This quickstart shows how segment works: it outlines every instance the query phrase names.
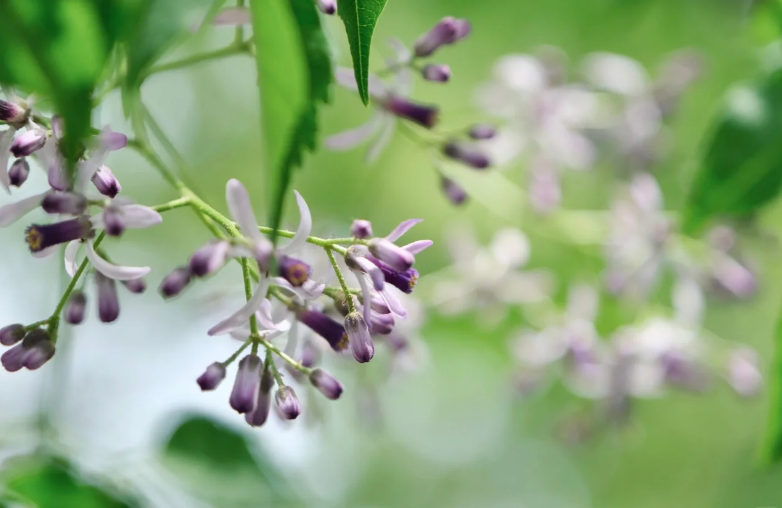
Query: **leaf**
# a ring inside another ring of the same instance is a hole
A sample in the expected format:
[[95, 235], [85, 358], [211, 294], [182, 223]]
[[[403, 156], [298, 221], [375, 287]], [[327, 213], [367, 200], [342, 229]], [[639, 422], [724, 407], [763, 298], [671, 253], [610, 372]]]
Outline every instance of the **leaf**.
[[750, 216], [776, 197], [782, 189], [782, 146], [779, 142], [779, 134], [782, 130], [782, 69], [770, 75], [756, 87], [736, 89], [729, 94], [728, 108], [716, 128], [699, 171], [696, 175], [685, 211], [683, 230], [689, 234], [695, 234], [709, 221], [718, 216], [724, 216], [737, 218]]
[[314, 150], [316, 145], [317, 117], [317, 104], [327, 102], [332, 73], [327, 43], [320, 24], [320, 19], [312, 0], [251, 0], [260, 96], [262, 133], [270, 196], [270, 219], [272, 228], [278, 229], [294, 169], [302, 164], [305, 152]]
[[775, 351], [771, 370], [769, 376], [769, 409], [767, 419], [765, 443], [761, 453], [762, 460], [767, 464], [775, 463], [782, 459], [782, 312], [780, 312], [777, 323], [774, 344]]
[[369, 78], [369, 59], [372, 36], [380, 15], [388, 0], [338, 0], [338, 13], [344, 23], [352, 56], [355, 77], [361, 99], [365, 105], [369, 102], [368, 82]]
[[277, 506], [290, 505], [295, 497], [290, 486], [270, 464], [257, 461], [245, 437], [232, 429], [207, 417], [199, 416], [189, 416], [173, 432], [165, 446], [166, 464], [184, 478], [199, 498], [209, 498], [218, 506], [224, 506], [256, 508], [264, 500]]
[[23, 499], [30, 502], [37, 508], [129, 508], [134, 505], [117, 497], [114, 493], [82, 480], [68, 463], [62, 460], [48, 457], [33, 456], [15, 459], [3, 470], [4, 482], [9, 494], [15, 498]]

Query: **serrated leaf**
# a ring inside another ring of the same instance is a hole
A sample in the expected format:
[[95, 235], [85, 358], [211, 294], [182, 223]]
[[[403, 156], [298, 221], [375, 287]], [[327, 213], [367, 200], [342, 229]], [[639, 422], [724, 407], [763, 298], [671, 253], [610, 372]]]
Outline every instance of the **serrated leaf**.
[[316, 147], [317, 109], [319, 103], [328, 101], [328, 92], [332, 77], [328, 47], [314, 3], [310, 0], [251, 0], [260, 96], [262, 133], [268, 185], [270, 194], [270, 225], [276, 230], [280, 225], [282, 212], [294, 169], [302, 164], [304, 154]]
[[683, 224], [684, 231], [689, 234], [695, 234], [711, 220], [717, 217], [728, 217], [737, 218], [750, 216], [776, 197], [782, 189], [782, 146], [779, 142], [779, 134], [782, 130], [782, 71], [775, 71], [756, 87], [736, 89], [729, 94], [727, 111], [718, 123], [699, 171], [696, 175], [690, 194]]
[[351, 52], [355, 77], [361, 99], [365, 105], [369, 103], [369, 92], [368, 88], [369, 74], [369, 59], [372, 36], [379, 18], [388, 0], [338, 0], [338, 13], [344, 24], [346, 31]]

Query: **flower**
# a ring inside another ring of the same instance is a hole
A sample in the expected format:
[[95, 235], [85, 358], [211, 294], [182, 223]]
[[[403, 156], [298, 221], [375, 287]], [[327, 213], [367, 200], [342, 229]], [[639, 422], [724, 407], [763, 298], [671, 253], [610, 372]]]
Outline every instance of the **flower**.
[[463, 19], [458, 19], [451, 17], [446, 17], [441, 20], [428, 32], [424, 34], [415, 41], [414, 48], [414, 53], [416, 57], [426, 57], [430, 56], [442, 46], [453, 44], [468, 36], [471, 30], [470, 23]]
[[0, 362], [7, 371], [11, 372], [15, 372], [25, 368], [29, 370], [35, 370], [39, 368], [54, 356], [55, 352], [55, 347], [48, 332], [40, 328], [36, 328], [27, 333], [22, 341], [4, 353], [0, 358]]

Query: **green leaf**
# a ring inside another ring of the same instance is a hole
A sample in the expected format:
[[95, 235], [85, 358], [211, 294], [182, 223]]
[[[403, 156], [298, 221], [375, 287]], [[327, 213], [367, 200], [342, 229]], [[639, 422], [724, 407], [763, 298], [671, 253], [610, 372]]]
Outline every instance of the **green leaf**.
[[778, 462], [782, 457], [782, 312], [780, 312], [777, 322], [774, 345], [775, 349], [773, 362], [769, 377], [769, 408], [767, 420], [765, 443], [761, 453], [761, 459], [767, 464]]
[[27, 500], [37, 508], [129, 508], [133, 505], [126, 500], [122, 500], [114, 493], [87, 482], [80, 478], [67, 462], [49, 457], [32, 456], [12, 460], [3, 470], [4, 483], [10, 497]]
[[685, 212], [683, 227], [686, 233], [695, 234], [712, 219], [722, 216], [738, 218], [751, 216], [777, 196], [782, 188], [782, 146], [779, 142], [779, 134], [782, 130], [782, 69], [770, 75], [756, 87], [736, 89], [729, 94], [728, 109], [718, 123], [699, 171], [696, 175]]
[[165, 447], [165, 462], [168, 467], [183, 478], [198, 497], [212, 501], [217, 506], [224, 506], [256, 508], [264, 505], [285, 506], [292, 505], [295, 498], [290, 486], [270, 464], [257, 460], [258, 454], [251, 453], [247, 439], [241, 434], [220, 423], [204, 416], [192, 416], [186, 418], [172, 433]]
[[338, 13], [344, 23], [352, 56], [354, 72], [360, 96], [365, 106], [369, 101], [368, 81], [369, 77], [369, 59], [372, 36], [380, 15], [388, 0], [338, 0]]
[[332, 75], [328, 47], [314, 3], [310, 0], [251, 0], [260, 96], [262, 130], [265, 160], [270, 192], [270, 221], [273, 228], [278, 229], [294, 169], [302, 164], [305, 152], [314, 150], [316, 143], [318, 103], [327, 102]]

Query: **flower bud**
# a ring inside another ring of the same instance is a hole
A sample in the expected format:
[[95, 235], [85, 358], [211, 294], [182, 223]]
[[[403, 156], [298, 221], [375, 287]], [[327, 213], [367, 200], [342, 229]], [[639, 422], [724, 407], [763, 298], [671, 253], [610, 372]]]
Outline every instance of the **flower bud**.
[[230, 243], [226, 241], [211, 241], [196, 251], [190, 259], [189, 264], [190, 273], [197, 277], [204, 277], [217, 271], [225, 264], [230, 247]]
[[374, 346], [371, 339], [368, 326], [361, 314], [357, 312], [353, 312], [345, 318], [344, 326], [347, 332], [349, 338], [349, 342], [353, 355], [357, 362], [362, 363], [370, 362], [374, 355]]
[[64, 318], [67, 323], [74, 325], [80, 324], [84, 321], [86, 310], [86, 297], [82, 291], [76, 290], [71, 295], [66, 305], [64, 313]]
[[444, 194], [451, 203], [457, 206], [463, 204], [467, 200], [468, 196], [465, 190], [457, 183], [448, 177], [442, 176], [441, 179], [441, 187]]
[[103, 209], [102, 216], [105, 231], [107, 235], [114, 237], [118, 237], [122, 235], [126, 228], [125, 221], [121, 210], [117, 207], [112, 206], [108, 206]]
[[11, 324], [0, 329], [0, 344], [7, 346], [11, 346], [22, 340], [26, 333], [25, 327], [20, 324]]
[[35, 370], [41, 367], [53, 357], [55, 353], [55, 348], [47, 331], [40, 329], [36, 329], [28, 333], [21, 345], [25, 352], [23, 366], [29, 370]]
[[470, 29], [470, 24], [466, 20], [450, 17], [446, 17], [439, 22], [428, 32], [417, 39], [414, 45], [414, 52], [416, 57], [426, 57], [431, 55], [439, 48], [444, 45], [452, 44], [469, 35]]
[[352, 236], [358, 239], [363, 239], [371, 237], [373, 234], [371, 222], [367, 220], [354, 219], [351, 229]]
[[444, 155], [476, 169], [484, 169], [489, 167], [491, 163], [487, 155], [478, 147], [468, 143], [460, 141], [452, 140], [447, 143], [443, 148]]
[[69, 183], [67, 176], [63, 170], [61, 158], [57, 153], [52, 158], [52, 159], [49, 165], [47, 174], [49, 186], [53, 189], [60, 191], [68, 191]]
[[121, 281], [127, 290], [134, 294], [141, 294], [145, 292], [147, 287], [145, 280], [141, 278], [125, 281]]
[[390, 96], [381, 104], [387, 111], [399, 117], [404, 118], [429, 129], [435, 126], [438, 120], [438, 108], [435, 106], [421, 105], [399, 97], [394, 96]]
[[336, 0], [317, 0], [317, 5], [319, 10], [323, 13], [328, 15], [332, 15], [336, 13], [337, 7]]
[[321, 392], [326, 397], [331, 400], [338, 400], [343, 391], [342, 385], [333, 377], [325, 371], [319, 368], [313, 370], [309, 377], [311, 384]]
[[106, 165], [100, 166], [91, 179], [98, 192], [110, 198], [114, 198], [121, 192], [122, 188], [118, 180], [110, 169]]
[[170, 298], [179, 295], [190, 282], [191, 278], [191, 274], [189, 269], [185, 267], [179, 267], [170, 273], [162, 282], [159, 289], [161, 295], [165, 298]]
[[473, 139], [480, 140], [493, 139], [496, 135], [496, 131], [495, 127], [489, 124], [476, 124], [470, 127], [468, 132], [468, 136]]
[[282, 416], [288, 420], [295, 420], [301, 413], [301, 404], [294, 391], [290, 386], [281, 386], [277, 391], [275, 395], [275, 400]]
[[13, 125], [21, 125], [26, 122], [29, 112], [19, 105], [9, 101], [0, 100], [0, 122], [4, 122]]
[[23, 134], [16, 136], [13, 141], [10, 150], [13, 155], [18, 158], [30, 155], [43, 147], [46, 142], [47, 137], [45, 131], [37, 129], [33, 130], [28, 130]]
[[31, 252], [36, 253], [40, 252], [52, 246], [70, 242], [76, 240], [89, 238], [93, 234], [92, 225], [89, 219], [85, 217], [77, 218], [56, 223], [44, 225], [32, 224], [25, 232], [25, 239]]
[[298, 287], [305, 283], [309, 278], [312, 270], [308, 264], [298, 259], [287, 256], [284, 256], [280, 258], [278, 266], [279, 275], [288, 281], [293, 287]]
[[299, 309], [296, 313], [297, 319], [322, 337], [326, 339], [330, 346], [336, 351], [342, 351], [349, 345], [348, 336], [342, 324], [334, 320], [322, 312], [306, 309]]
[[222, 363], [216, 362], [207, 367], [204, 373], [197, 379], [197, 383], [202, 391], [210, 391], [216, 389], [226, 376], [226, 368]]
[[408, 251], [397, 246], [384, 238], [375, 238], [370, 241], [368, 247], [373, 256], [385, 263], [395, 270], [402, 272], [411, 268], [415, 260], [414, 255]]
[[86, 210], [87, 204], [86, 197], [80, 194], [68, 192], [54, 192], [46, 195], [41, 204], [42, 208], [46, 213], [53, 214], [80, 215]]
[[368, 250], [366, 246], [360, 245], [353, 245], [347, 249], [345, 256], [345, 262], [349, 269], [360, 274], [365, 273], [369, 275], [372, 281], [374, 288], [378, 291], [382, 291], [384, 287], [384, 276], [380, 269], [368, 259]]
[[28, 178], [30, 169], [29, 164], [25, 158], [19, 158], [14, 161], [8, 172], [9, 179], [11, 186], [20, 187], [25, 183]]
[[100, 272], [96, 270], [95, 275], [95, 282], [97, 287], [98, 309], [99, 320], [104, 323], [110, 323], [115, 321], [119, 316], [120, 311], [119, 302], [116, 286], [116, 281], [104, 275]]
[[239, 363], [239, 369], [236, 376], [232, 392], [229, 399], [229, 402], [232, 408], [241, 414], [251, 413], [255, 409], [257, 404], [261, 381], [261, 370], [264, 364], [257, 355], [250, 354], [244, 357]]
[[396, 287], [405, 293], [410, 294], [416, 286], [419, 276], [419, 272], [413, 268], [401, 271], [397, 271], [386, 263], [370, 255], [366, 257], [370, 262], [377, 266], [383, 275], [385, 282]]
[[274, 378], [271, 368], [268, 364], [262, 374], [257, 398], [255, 407], [252, 411], [245, 414], [245, 419], [248, 424], [254, 427], [258, 427], [264, 425], [268, 419], [271, 406], [271, 391], [274, 386]]
[[451, 76], [451, 71], [449, 65], [435, 64], [426, 64], [421, 70], [421, 75], [425, 80], [433, 82], [440, 82], [444, 83], [449, 81]]

